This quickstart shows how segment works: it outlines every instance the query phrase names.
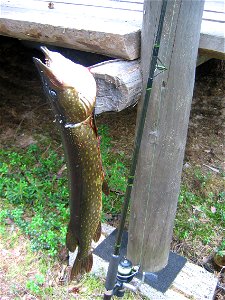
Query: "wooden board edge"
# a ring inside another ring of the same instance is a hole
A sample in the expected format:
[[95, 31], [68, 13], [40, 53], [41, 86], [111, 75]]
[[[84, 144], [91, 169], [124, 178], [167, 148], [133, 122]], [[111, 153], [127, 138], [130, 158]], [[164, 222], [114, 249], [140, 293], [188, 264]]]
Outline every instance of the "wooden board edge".
[[[17, 38], [17, 39], [34, 41], [49, 44], [53, 44], [58, 46], [70, 48], [88, 52], [92, 52], [97, 53], [111, 57], [117, 57], [129, 60], [137, 59], [140, 55], [140, 30], [138, 29], [135, 31], [121, 35], [117, 34], [91, 31], [87, 32], [85, 30], [73, 28], [65, 28], [47, 24], [41, 24], [33, 22], [15, 20], [11, 20], [4, 18], [0, 18], [0, 34], [6, 36]], [[91, 36], [91, 39], [88, 39], [87, 36]]]

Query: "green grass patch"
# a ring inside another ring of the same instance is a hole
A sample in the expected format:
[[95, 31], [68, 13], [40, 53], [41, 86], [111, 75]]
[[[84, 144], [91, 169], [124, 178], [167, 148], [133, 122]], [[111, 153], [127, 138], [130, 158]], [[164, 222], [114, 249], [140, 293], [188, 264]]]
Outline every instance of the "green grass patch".
[[108, 184], [111, 191], [109, 195], [107, 196], [103, 194], [103, 212], [107, 213], [116, 214], [120, 213], [122, 204], [124, 199], [124, 195], [126, 188], [127, 177], [128, 173], [128, 169], [125, 163], [125, 158], [122, 152], [116, 154], [116, 155], [111, 152], [111, 139], [109, 135], [107, 126], [101, 126], [99, 129], [99, 134], [101, 137], [101, 152], [103, 165], [105, 174], [105, 178]]
[[214, 176], [210, 173], [206, 174], [202, 174], [198, 168], [192, 174], [188, 174], [191, 179], [188, 183], [182, 184], [178, 202], [178, 206], [175, 224], [175, 235], [181, 240], [187, 239], [193, 242], [200, 242], [204, 244], [210, 244], [214, 247], [217, 247], [219, 251], [225, 249], [225, 245], [223, 240], [225, 224], [225, 193], [221, 184], [225, 178], [218, 180], [218, 176]]
[[[4, 235], [6, 219], [12, 220], [30, 239], [32, 250], [43, 250], [53, 257], [57, 254], [59, 246], [64, 245], [69, 215], [69, 195], [67, 173], [62, 171], [65, 163], [61, 148], [56, 149], [52, 146], [47, 144], [46, 139], [38, 144], [34, 144], [24, 149], [9, 148], [0, 150], [0, 195], [1, 199], [0, 222], [0, 234]], [[201, 241], [204, 245], [214, 242], [220, 252], [224, 250], [223, 229], [225, 225], [225, 193], [220, 187], [216, 188], [216, 182], [211, 174], [202, 174], [200, 170], [194, 170], [192, 174], [187, 174], [191, 181], [183, 182], [179, 198], [178, 207], [175, 223], [175, 235], [181, 240]], [[110, 196], [103, 195], [103, 220], [104, 213], [119, 214], [123, 203], [128, 171], [127, 163], [122, 152], [113, 153], [107, 126], [100, 126], [99, 133], [101, 140], [101, 151], [106, 180], [110, 188]]]
[[66, 176], [56, 176], [64, 162], [63, 158], [58, 155], [54, 150], [48, 149], [47, 154], [44, 149], [36, 145], [31, 145], [25, 150], [12, 151], [11, 149], [1, 150], [0, 153], [0, 196], [2, 200], [2, 207], [0, 215], [0, 222], [3, 223], [7, 218], [12, 220], [21, 228], [24, 233], [28, 235], [32, 243], [32, 249], [35, 250], [45, 249], [52, 257], [57, 253], [57, 249], [60, 244], [64, 244], [66, 231], [65, 226], [68, 221], [69, 214], [68, 203], [69, 192], [68, 193]]
[[[63, 155], [58, 151], [54, 150], [53, 147], [47, 146], [46, 143], [38, 145], [34, 144], [25, 149], [0, 149], [0, 195], [1, 201], [0, 224], [0, 231], [4, 232], [4, 223], [7, 218], [11, 220], [31, 239], [31, 246], [33, 250], [44, 250], [51, 256], [56, 256], [58, 247], [65, 244], [65, 239], [69, 217], [69, 195], [67, 173], [61, 172], [62, 168], [65, 163]], [[103, 164], [105, 167], [106, 179], [110, 188], [114, 191], [107, 197], [103, 194], [103, 212], [120, 213], [123, 196], [126, 186], [126, 177], [127, 169], [123, 163], [123, 155], [117, 156], [111, 154], [110, 150], [111, 146], [110, 144], [111, 140], [106, 126], [102, 126], [99, 131], [101, 138], [101, 148]]]

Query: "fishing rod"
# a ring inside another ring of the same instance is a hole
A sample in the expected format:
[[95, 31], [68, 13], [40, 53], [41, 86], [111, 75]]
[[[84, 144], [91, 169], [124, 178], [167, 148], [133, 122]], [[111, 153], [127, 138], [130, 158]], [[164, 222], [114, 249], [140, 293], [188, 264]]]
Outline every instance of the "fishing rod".
[[118, 229], [116, 240], [113, 253], [111, 257], [108, 269], [105, 285], [105, 291], [103, 299], [108, 300], [114, 295], [122, 297], [124, 293], [123, 291], [127, 283], [129, 283], [138, 272], [138, 268], [133, 268], [131, 262], [125, 258], [120, 262], [120, 251], [123, 232], [124, 230], [126, 217], [130, 201], [131, 193], [133, 185], [134, 179], [138, 158], [144, 127], [149, 101], [153, 84], [155, 70], [157, 69], [158, 56], [160, 45], [163, 27], [167, 4], [168, 0], [162, 0], [162, 4], [161, 9], [159, 22], [156, 36], [152, 51], [152, 57], [150, 65], [149, 74], [144, 100], [139, 120], [136, 136], [134, 148], [133, 156], [130, 169], [130, 173], [127, 181], [127, 185], [123, 207], [121, 217], [120, 223]]

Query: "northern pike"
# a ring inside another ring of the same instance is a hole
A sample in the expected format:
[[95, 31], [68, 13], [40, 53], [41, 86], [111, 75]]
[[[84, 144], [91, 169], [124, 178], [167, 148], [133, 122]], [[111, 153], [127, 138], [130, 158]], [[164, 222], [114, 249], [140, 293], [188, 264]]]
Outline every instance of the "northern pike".
[[70, 252], [74, 252], [78, 246], [78, 252], [70, 274], [70, 279], [79, 274], [82, 274], [91, 270], [93, 262], [93, 257], [91, 251], [91, 246], [92, 240], [98, 241], [101, 235], [101, 226], [100, 219], [102, 204], [102, 187], [104, 178], [96, 126], [93, 112], [96, 100], [96, 83], [94, 77], [86, 67], [76, 64], [63, 56], [59, 53], [50, 51], [45, 47], [40, 47], [45, 56], [45, 63], [35, 57], [34, 60], [41, 77], [45, 93], [51, 105], [60, 128], [63, 142], [68, 171], [70, 191], [70, 217], [66, 239], [66, 245]]

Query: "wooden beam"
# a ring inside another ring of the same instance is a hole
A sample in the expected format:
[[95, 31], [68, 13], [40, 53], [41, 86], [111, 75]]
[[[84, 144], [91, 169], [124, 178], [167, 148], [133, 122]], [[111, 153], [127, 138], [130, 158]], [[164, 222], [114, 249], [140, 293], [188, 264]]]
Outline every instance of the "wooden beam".
[[[113, 111], [118, 112], [130, 106], [134, 105], [139, 102], [143, 88], [142, 83], [142, 76], [141, 71], [140, 60], [128, 61], [117, 59], [111, 60], [88, 67], [96, 79], [97, 85], [97, 95], [95, 113], [98, 114], [109, 111]], [[209, 60], [212, 57], [205, 55], [199, 55], [196, 63], [196, 67]]]
[[211, 59], [210, 58], [210, 57], [202, 55], [198, 55], [197, 60], [196, 67], [197, 67], [206, 62]]
[[98, 5], [85, 1], [83, 4], [82, 1], [76, 2], [71, 0], [64, 3], [62, 1], [54, 2], [54, 9], [49, 9], [49, 1], [39, 0], [20, 1], [18, 0], [3, 0], [1, 3], [0, 28], [0, 34], [13, 37], [24, 40], [30, 40], [90, 52], [100, 53], [112, 57], [118, 57], [132, 60], [140, 57], [140, 29], [142, 21], [142, 4], [133, 2], [129, 3], [107, 0], [101, 1]]
[[199, 45], [199, 52], [201, 55], [205, 55], [212, 58], [225, 59], [225, 4], [224, 0], [206, 0], [205, 2], [203, 15], [202, 20], [201, 29], [201, 33]]
[[117, 59], [119, 60], [112, 60], [97, 64], [89, 68], [96, 80], [97, 84], [97, 95], [95, 113], [99, 114], [106, 111], [120, 111], [124, 109], [129, 106], [133, 105], [138, 102], [141, 96], [142, 86], [142, 79], [140, 65], [140, 60], [131, 61], [131, 62]]
[[206, 11], [220, 12], [224, 12], [224, 0], [205, 0], [204, 9]]
[[[202, 20], [201, 29], [201, 35], [199, 45], [199, 49], [201, 54], [211, 56], [211, 58], [225, 59], [225, 21], [223, 22], [216, 22], [208, 20]], [[224, 15], [223, 13], [224, 17], [225, 19], [225, 13]]]
[[[155, 272], [163, 268], [167, 264], [180, 185], [180, 181], [192, 98], [201, 21], [204, 3], [202, 0], [177, 0], [168, 2], [163, 34], [163, 39], [160, 45], [159, 57], [168, 70], [155, 77], [149, 105], [147, 112], [147, 117], [138, 162], [133, 189], [129, 229], [128, 256], [135, 264], [140, 264], [143, 271]], [[151, 53], [158, 24], [159, 10], [163, 1], [154, 1], [144, 0], [144, 19], [142, 33], [142, 42], [141, 57], [144, 80], [144, 90], [146, 86], [151, 58]], [[141, 117], [139, 108], [139, 118]]]
[[[30, 40], [75, 49], [103, 54], [112, 57], [117, 57], [132, 60], [139, 58], [140, 54], [140, 44], [143, 8], [143, 0], [100, 0], [96, 1], [90, 0], [70, 0], [66, 1], [58, 0], [53, 0], [54, 4], [51, 9], [49, 5], [50, 0], [31, 0], [27, 1], [13, 0], [1, 0], [0, 28], [0, 34], [24, 40]], [[200, 44], [200, 51], [206, 50], [207, 54], [213, 57], [224, 59], [225, 55], [225, 51], [224, 47], [225, 41], [224, 31], [225, 15], [224, 8], [225, 0], [206, 0], [205, 4]]]

